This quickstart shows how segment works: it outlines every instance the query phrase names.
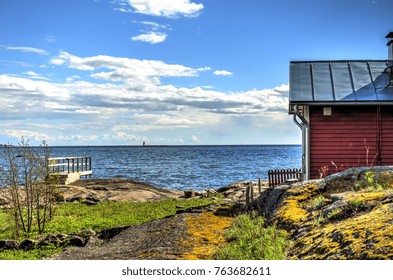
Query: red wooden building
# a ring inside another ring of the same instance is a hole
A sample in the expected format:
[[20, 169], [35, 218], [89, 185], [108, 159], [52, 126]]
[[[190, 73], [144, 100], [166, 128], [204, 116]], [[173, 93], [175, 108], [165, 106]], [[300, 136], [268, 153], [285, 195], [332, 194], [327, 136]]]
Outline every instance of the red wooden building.
[[294, 61], [290, 63], [289, 113], [293, 114], [295, 123], [302, 129], [303, 160], [302, 173], [304, 180], [319, 178], [331, 173], [343, 170], [354, 166], [393, 165], [393, 32], [387, 34], [389, 51], [388, 60], [314, 61]]

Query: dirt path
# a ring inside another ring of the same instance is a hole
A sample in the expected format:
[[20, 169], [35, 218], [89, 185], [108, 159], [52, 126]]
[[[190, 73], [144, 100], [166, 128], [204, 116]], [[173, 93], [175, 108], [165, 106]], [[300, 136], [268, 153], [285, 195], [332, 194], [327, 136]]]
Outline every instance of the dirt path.
[[182, 214], [130, 227], [114, 237], [101, 246], [92, 245], [81, 248], [73, 247], [51, 257], [50, 259], [65, 260], [113, 260], [136, 259], [164, 259], [169, 260], [177, 259], [188, 249], [178, 245], [187, 237], [186, 217], [191, 214]]
[[[80, 248], [73, 247], [66, 250], [49, 258], [59, 260], [99, 260], [150, 259], [172, 260], [181, 259], [212, 259], [217, 248], [225, 242], [224, 232], [230, 225], [233, 219], [232, 209], [218, 205], [203, 209], [198, 209], [158, 220], [131, 226], [102, 244], [91, 242], [84, 247]], [[82, 200], [102, 201], [106, 200], [115, 201], [142, 201], [151, 200], [155, 201], [170, 198], [181, 198], [184, 192], [172, 191], [156, 188], [146, 184], [130, 180], [118, 179], [102, 179], [98, 180], [87, 180], [65, 187], [62, 194], [65, 201]], [[251, 182], [239, 182], [214, 191], [222, 195], [227, 203], [244, 203], [245, 199], [246, 188]], [[263, 187], [268, 187], [265, 181]], [[254, 181], [253, 186], [258, 187]]]
[[229, 226], [232, 220], [230, 216], [229, 208], [218, 207], [214, 209], [203, 210], [198, 213], [184, 213], [154, 221], [132, 226], [126, 229], [105, 243], [100, 246], [94, 243], [81, 248], [73, 247], [68, 249], [49, 258], [53, 260], [124, 260], [129, 259], [158, 260], [205, 259], [212, 259], [215, 252], [219, 245], [225, 243], [224, 232]]

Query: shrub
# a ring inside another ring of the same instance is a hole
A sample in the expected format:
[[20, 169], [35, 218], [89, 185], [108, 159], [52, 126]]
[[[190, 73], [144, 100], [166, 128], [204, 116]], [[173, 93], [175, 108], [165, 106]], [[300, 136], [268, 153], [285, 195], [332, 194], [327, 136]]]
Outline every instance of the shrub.
[[285, 259], [285, 248], [287, 244], [287, 235], [285, 231], [279, 230], [273, 226], [265, 227], [265, 221], [263, 217], [253, 217], [247, 214], [243, 214], [235, 218], [231, 226], [227, 231], [225, 235], [226, 239], [229, 241], [228, 245], [219, 249], [216, 254], [216, 259], [229, 260], [272, 260]]
[[384, 181], [383, 179], [377, 177], [375, 172], [370, 170], [365, 172], [363, 177], [358, 183], [358, 187], [363, 188], [361, 189], [376, 190], [381, 190], [387, 188], [388, 186]]
[[1, 153], [4, 166], [0, 168], [0, 188], [4, 188], [10, 199], [11, 203], [11, 208], [9, 212], [12, 218], [15, 233], [18, 237], [21, 231], [27, 233], [31, 232], [36, 227], [39, 233], [43, 233], [47, 222], [51, 219], [52, 215], [55, 185], [55, 180], [49, 176], [49, 172], [48, 159], [50, 155], [50, 150], [44, 141], [39, 147], [30, 147], [28, 142], [22, 137], [21, 141], [18, 146], [6, 145]]

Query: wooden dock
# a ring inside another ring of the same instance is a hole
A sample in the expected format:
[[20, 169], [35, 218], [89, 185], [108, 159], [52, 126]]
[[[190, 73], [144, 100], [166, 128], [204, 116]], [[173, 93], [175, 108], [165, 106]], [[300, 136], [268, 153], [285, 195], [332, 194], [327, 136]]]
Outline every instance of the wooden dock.
[[48, 163], [50, 174], [54, 175], [59, 176], [61, 183], [68, 184], [78, 180], [82, 177], [91, 177], [92, 173], [92, 161], [91, 157], [56, 157], [54, 158], [49, 158]]

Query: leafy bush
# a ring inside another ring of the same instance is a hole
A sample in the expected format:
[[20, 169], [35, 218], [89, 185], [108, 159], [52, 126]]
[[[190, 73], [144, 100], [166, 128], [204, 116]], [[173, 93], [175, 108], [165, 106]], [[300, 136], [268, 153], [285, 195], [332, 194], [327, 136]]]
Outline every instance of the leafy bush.
[[376, 172], [369, 170], [364, 173], [364, 177], [358, 182], [358, 186], [362, 189], [367, 189], [372, 191], [375, 190], [382, 190], [388, 187], [388, 185], [384, 180], [383, 178], [380, 178], [376, 176]]
[[243, 214], [235, 218], [231, 226], [226, 232], [225, 236], [229, 243], [224, 247], [220, 248], [216, 254], [216, 259], [229, 260], [274, 260], [285, 259], [285, 248], [287, 244], [287, 235], [285, 231], [280, 230], [273, 226], [265, 227], [265, 221], [263, 217], [253, 217], [247, 214]]
[[18, 146], [7, 145], [2, 149], [1, 158], [4, 165], [0, 167], [0, 188], [4, 188], [11, 201], [11, 208], [9, 212], [12, 218], [14, 231], [17, 237], [21, 232], [25, 234], [37, 229], [39, 233], [43, 233], [46, 225], [52, 217], [53, 213], [53, 209], [55, 186], [56, 183], [54, 178], [50, 176], [48, 161], [50, 154], [50, 149], [44, 141], [39, 147], [30, 147], [28, 142], [22, 137], [21, 141]]

